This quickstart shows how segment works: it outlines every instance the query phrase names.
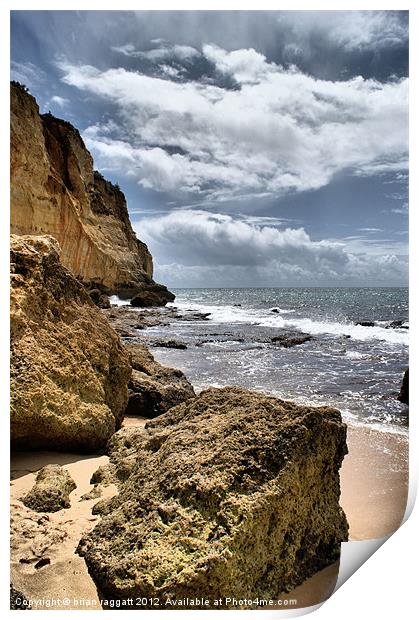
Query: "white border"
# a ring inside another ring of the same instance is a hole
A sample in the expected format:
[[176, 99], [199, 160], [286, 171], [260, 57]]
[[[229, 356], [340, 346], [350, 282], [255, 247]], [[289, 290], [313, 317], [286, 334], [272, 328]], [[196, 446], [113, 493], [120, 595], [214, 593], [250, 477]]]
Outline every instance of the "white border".
[[[415, 282], [419, 260], [419, 244], [415, 235], [419, 233], [417, 208], [418, 188], [417, 157], [417, 138], [419, 130], [415, 108], [419, 104], [417, 99], [418, 17], [413, 1], [400, 3], [367, 1], [346, 3], [340, 2], [277, 2], [260, 0], [256, 3], [224, 0], [201, 1], [198, 8], [193, 1], [145, 0], [138, 2], [120, 0], [115, 4], [90, 0], [80, 3], [49, 1], [32, 2], [28, 1], [5, 1], [0, 10], [0, 39], [2, 79], [1, 116], [2, 129], [1, 152], [1, 199], [0, 289], [3, 293], [3, 303], [0, 308], [1, 351], [0, 364], [2, 383], [2, 431], [1, 469], [3, 496], [7, 506], [7, 490], [9, 483], [8, 412], [8, 398], [7, 379], [9, 374], [8, 349], [8, 273], [9, 216], [7, 210], [9, 190], [9, 10], [227, 10], [356, 10], [410, 10], [411, 67], [410, 72], [411, 93], [410, 108], [411, 121], [410, 134], [411, 157], [410, 214], [410, 302], [411, 378], [418, 376], [417, 352], [418, 330], [417, 322], [418, 294]], [[417, 508], [409, 519], [378, 552], [372, 556], [316, 613], [316, 618], [345, 620], [359, 614], [364, 618], [412, 618], [416, 612], [417, 564], [414, 547], [418, 548], [419, 512]], [[7, 513], [2, 511], [1, 567], [0, 584], [2, 595], [0, 599], [1, 608], [8, 614], [15, 614], [9, 610], [8, 524]], [[418, 412], [411, 407], [410, 449], [410, 495], [407, 513], [412, 510], [417, 487], [418, 457]], [[263, 619], [302, 615], [301, 609], [293, 611], [199, 612], [209, 619], [225, 614], [231, 619], [244, 615], [263, 614]], [[352, 571], [360, 556], [359, 550], [352, 556], [348, 546], [342, 553], [340, 577]], [[144, 611], [135, 613], [142, 618], [165, 619], [184, 618], [185, 612]], [[417, 403], [418, 388], [411, 380], [411, 402]], [[67, 615], [70, 611], [57, 612], [49, 611], [48, 617]], [[103, 613], [79, 611], [77, 617], [88, 612], [88, 616]], [[189, 619], [196, 612], [187, 612]], [[371, 546], [364, 557], [371, 553]], [[383, 541], [377, 541], [376, 548]]]

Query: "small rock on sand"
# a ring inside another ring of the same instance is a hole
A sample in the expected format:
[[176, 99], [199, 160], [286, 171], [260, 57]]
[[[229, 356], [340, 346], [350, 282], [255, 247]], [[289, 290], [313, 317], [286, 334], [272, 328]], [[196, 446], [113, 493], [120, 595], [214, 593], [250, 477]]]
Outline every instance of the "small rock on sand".
[[76, 484], [68, 472], [59, 465], [53, 464], [44, 467], [40, 470], [36, 478], [36, 482], [27, 495], [22, 498], [22, 502], [29, 508], [38, 512], [56, 512], [62, 509], [70, 507], [70, 503], [69, 494], [76, 488]]

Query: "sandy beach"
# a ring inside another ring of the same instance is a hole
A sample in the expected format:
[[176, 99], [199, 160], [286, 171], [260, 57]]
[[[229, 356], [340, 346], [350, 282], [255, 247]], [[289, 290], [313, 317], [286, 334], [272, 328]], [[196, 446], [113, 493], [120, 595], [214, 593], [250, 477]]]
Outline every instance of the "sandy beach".
[[[39, 600], [31, 605], [37, 609], [46, 609], [45, 599], [62, 599], [50, 609], [100, 609], [99, 595], [82, 558], [74, 553], [81, 535], [94, 527], [100, 518], [90, 513], [98, 499], [80, 500], [81, 496], [93, 488], [89, 481], [93, 472], [101, 465], [107, 462], [107, 456], [91, 456], [45, 452], [32, 453], [15, 453], [12, 458], [11, 506], [13, 539], [11, 554], [11, 569], [13, 586], [30, 598]], [[350, 540], [380, 538], [397, 529], [404, 515], [408, 486], [408, 446], [407, 437], [397, 434], [384, 433], [362, 427], [348, 427], [348, 454], [345, 458], [341, 472], [341, 501], [350, 525]], [[71, 508], [45, 515], [28, 510], [19, 499], [33, 486], [36, 471], [49, 462], [63, 465], [75, 480], [78, 488], [70, 494]], [[294, 607], [304, 607], [317, 604], [331, 596], [338, 575], [339, 563], [335, 563], [315, 575], [293, 591], [281, 597], [282, 601], [296, 599]], [[146, 420], [138, 418], [126, 418], [123, 426], [143, 426]], [[116, 492], [116, 487], [106, 487], [105, 496], [109, 497]], [[46, 561], [43, 566], [35, 568], [40, 559]], [[69, 599], [69, 604], [61, 602], [63, 598]], [[277, 608], [285, 608], [286, 603]]]
[[348, 426], [348, 434], [347, 439], [349, 454], [345, 457], [341, 471], [341, 504], [345, 511], [350, 525], [350, 540], [361, 540], [381, 538], [393, 532], [399, 527], [404, 515], [408, 491], [408, 439], [406, 435], [382, 432], [361, 427]]

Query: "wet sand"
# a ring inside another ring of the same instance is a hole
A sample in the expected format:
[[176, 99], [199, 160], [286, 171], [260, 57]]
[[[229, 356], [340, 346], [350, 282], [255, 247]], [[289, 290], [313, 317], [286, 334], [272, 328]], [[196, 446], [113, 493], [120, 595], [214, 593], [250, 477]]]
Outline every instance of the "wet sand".
[[347, 516], [350, 527], [350, 540], [364, 540], [381, 538], [397, 530], [403, 520], [408, 494], [408, 439], [406, 435], [386, 433], [361, 427], [349, 426], [347, 439], [349, 454], [345, 457], [341, 471], [341, 504]]
[[[84, 560], [74, 553], [82, 534], [92, 529], [100, 518], [90, 513], [97, 499], [79, 501], [82, 495], [93, 488], [89, 482], [92, 474], [99, 466], [107, 462], [107, 456], [92, 456], [39, 452], [35, 453], [16, 453], [12, 458], [11, 506], [13, 539], [11, 557], [12, 580], [14, 587], [30, 598], [41, 599], [33, 608], [46, 609], [44, 599], [69, 599], [70, 604], [55, 604], [52, 609], [100, 609], [99, 596], [87, 570]], [[348, 454], [345, 458], [341, 473], [341, 504], [345, 511], [350, 525], [350, 540], [363, 540], [382, 537], [394, 531], [403, 519], [408, 489], [408, 444], [405, 436], [380, 432], [359, 427], [348, 427]], [[36, 471], [49, 462], [61, 464], [70, 472], [78, 487], [70, 494], [71, 507], [43, 517], [44, 513], [37, 513], [25, 507], [19, 500], [33, 485]], [[278, 609], [305, 607], [317, 604], [325, 600], [332, 594], [338, 575], [339, 566], [338, 562], [318, 573], [294, 590], [282, 597]], [[147, 420], [139, 418], [126, 418], [123, 427], [144, 426]], [[114, 485], [106, 488], [104, 498], [116, 493]], [[41, 558], [50, 562], [39, 568], [34, 567]], [[294, 598], [297, 604], [287, 605]]]
[[[344, 510], [349, 524], [349, 540], [356, 541], [382, 538], [398, 529], [403, 519], [407, 500], [408, 488], [408, 438], [404, 435], [385, 433], [363, 427], [348, 426], [347, 444], [349, 453], [345, 457], [341, 470], [341, 498], [340, 503]], [[337, 581], [340, 562], [336, 563], [318, 573], [281, 599], [296, 599], [298, 604], [292, 607], [277, 606], [278, 609], [305, 607], [318, 604], [331, 596]]]

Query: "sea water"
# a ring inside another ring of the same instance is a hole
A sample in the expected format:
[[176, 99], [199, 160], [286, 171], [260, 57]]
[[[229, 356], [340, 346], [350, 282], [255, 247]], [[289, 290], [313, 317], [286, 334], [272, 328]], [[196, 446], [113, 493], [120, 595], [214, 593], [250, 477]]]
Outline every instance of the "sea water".
[[[157, 359], [163, 363], [182, 369], [198, 390], [211, 386], [239, 385], [303, 404], [336, 406], [346, 419], [356, 424], [365, 424], [382, 430], [405, 433], [407, 426], [407, 408], [396, 399], [408, 360], [408, 288], [262, 288], [240, 289], [175, 289], [176, 299], [173, 305], [182, 311], [190, 310], [209, 313], [209, 320], [186, 322], [175, 321], [167, 326], [157, 326], [144, 331], [144, 335], [179, 339], [188, 345], [187, 350], [151, 348]], [[311, 341], [287, 349], [271, 342], [271, 338], [285, 331], [301, 331], [314, 337]], [[359, 326], [360, 321], [373, 321], [375, 326]], [[392, 321], [401, 321], [400, 327], [390, 327]]]

